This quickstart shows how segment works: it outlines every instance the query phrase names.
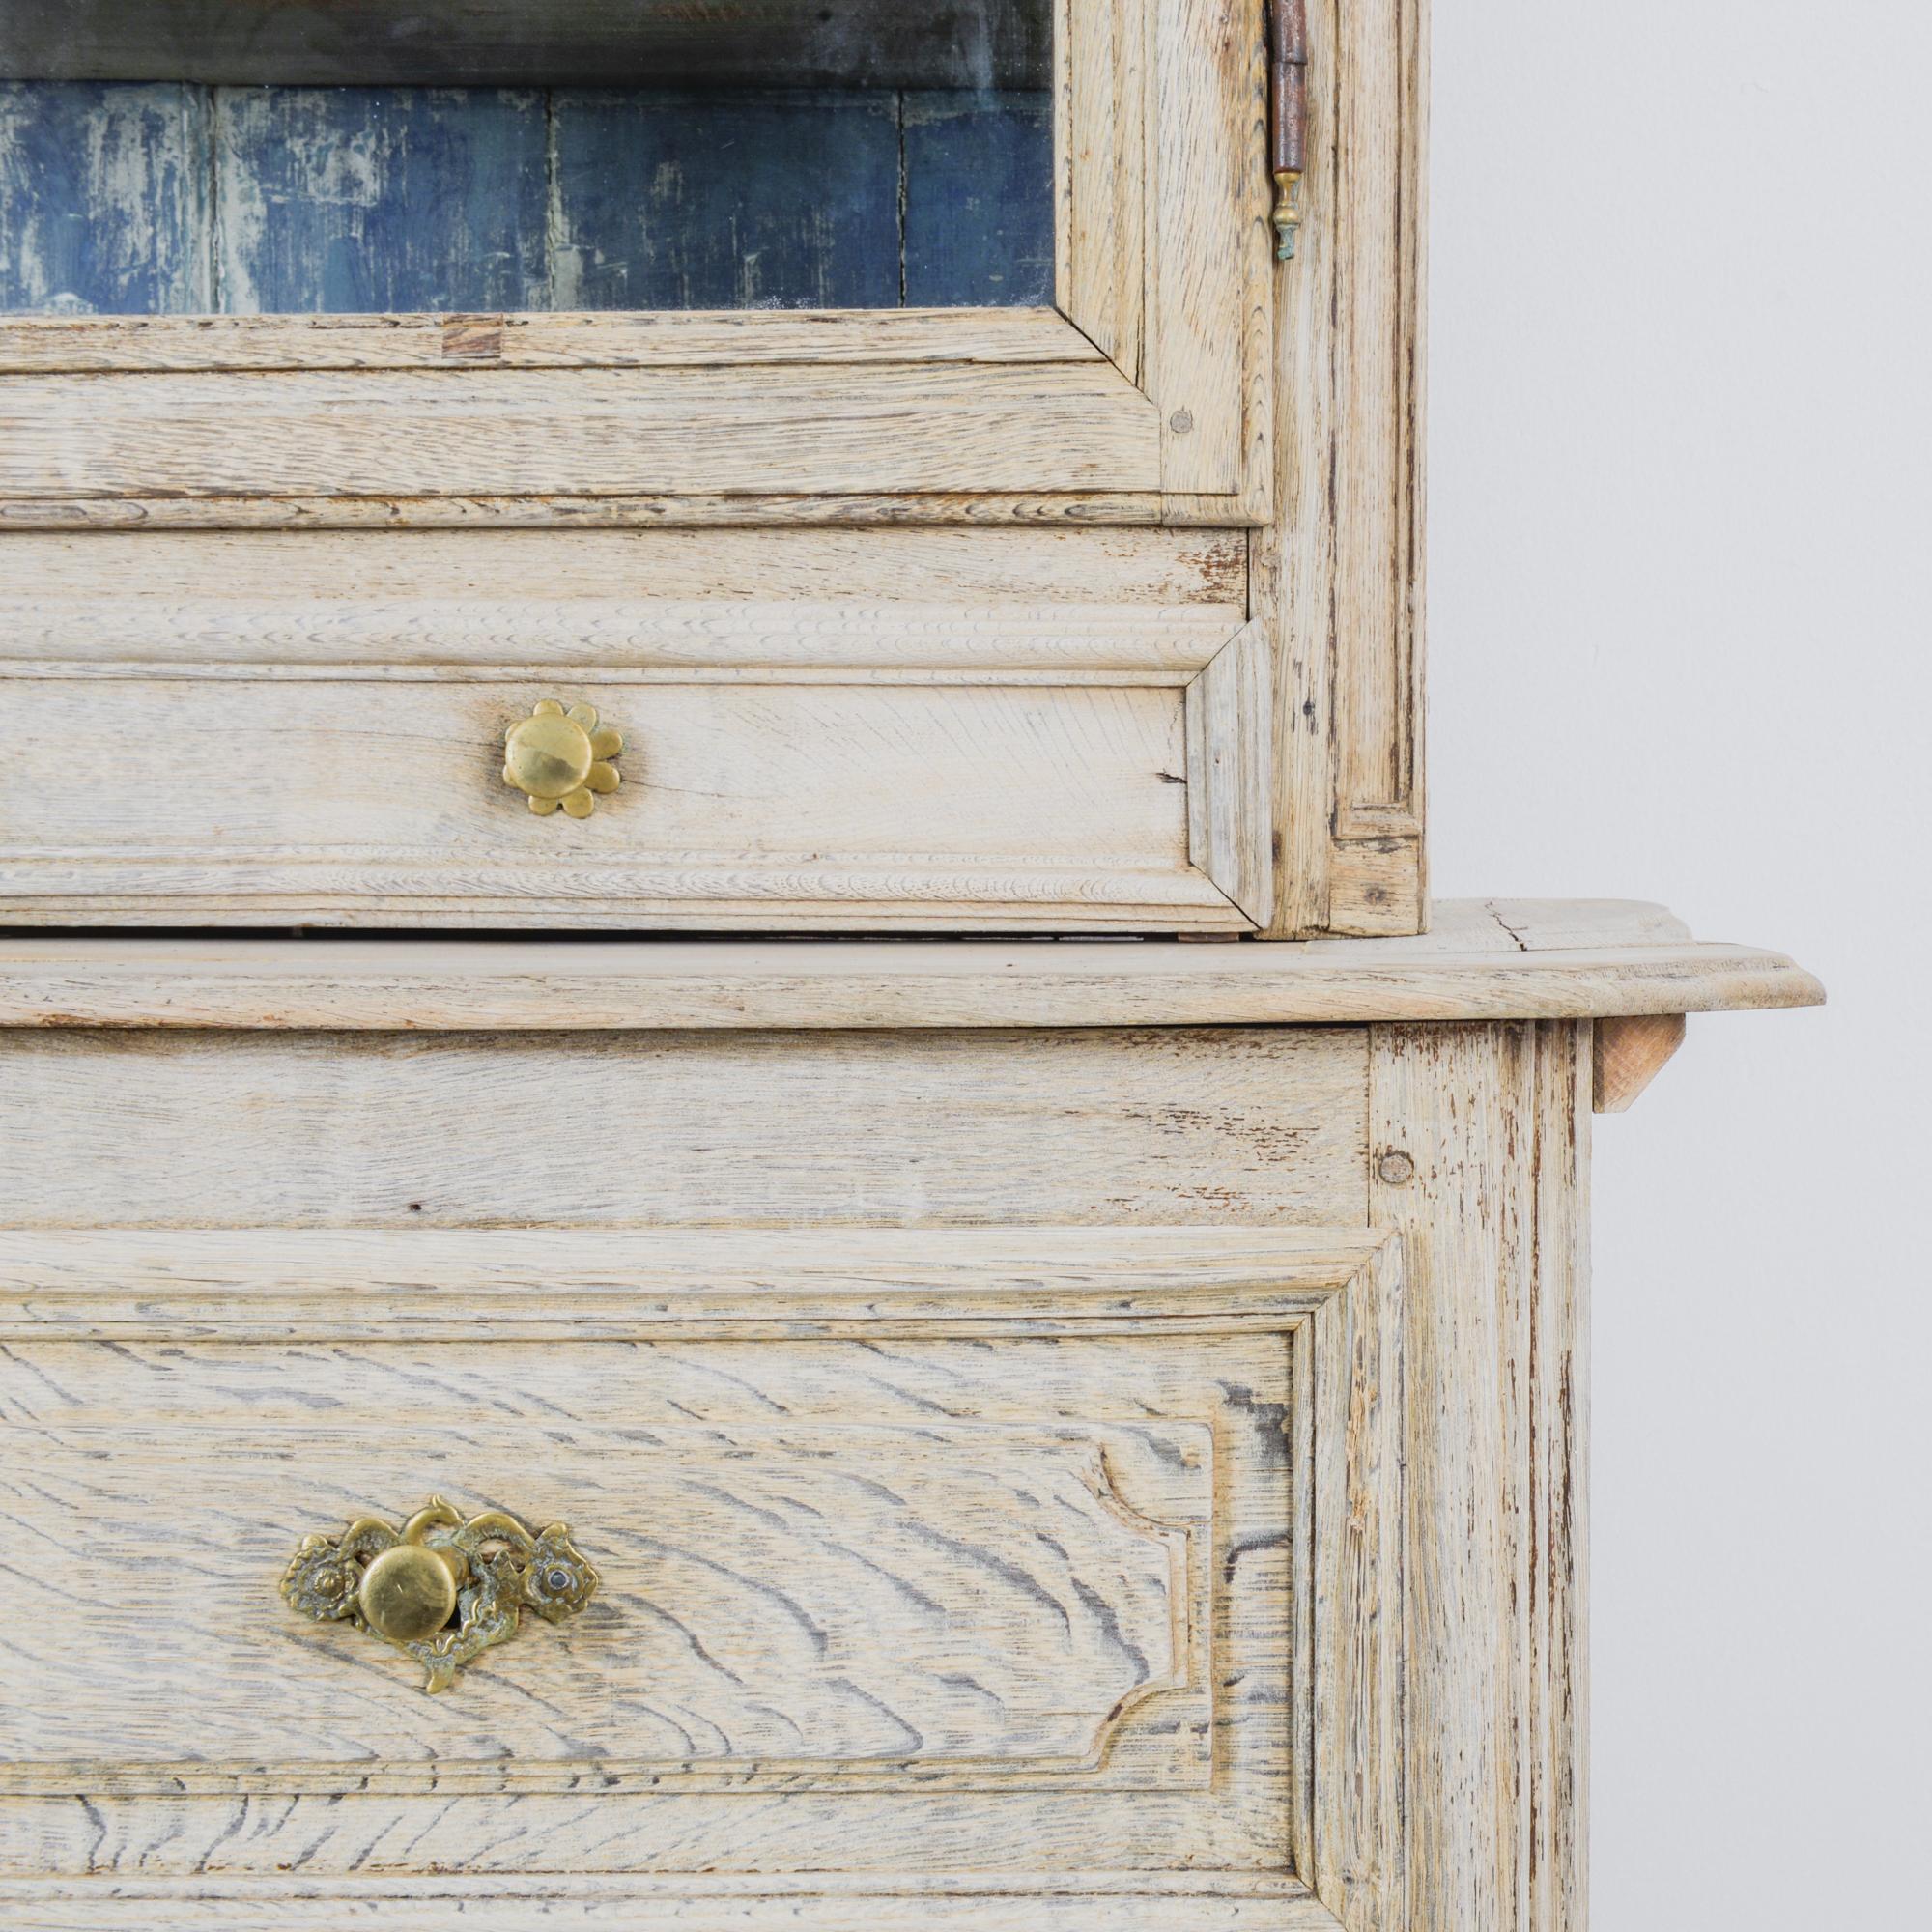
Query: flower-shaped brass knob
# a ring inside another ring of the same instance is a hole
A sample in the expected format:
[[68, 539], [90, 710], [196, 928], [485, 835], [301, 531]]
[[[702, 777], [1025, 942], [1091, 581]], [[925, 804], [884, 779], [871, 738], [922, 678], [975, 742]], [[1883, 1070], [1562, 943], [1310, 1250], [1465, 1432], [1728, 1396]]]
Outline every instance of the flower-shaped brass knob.
[[506, 782], [526, 794], [531, 812], [542, 815], [559, 810], [574, 818], [587, 818], [595, 809], [595, 794], [616, 791], [621, 779], [611, 761], [623, 752], [623, 737], [613, 729], [600, 728], [598, 710], [586, 703], [545, 699], [536, 704], [530, 717], [514, 723], [507, 730], [503, 777]]

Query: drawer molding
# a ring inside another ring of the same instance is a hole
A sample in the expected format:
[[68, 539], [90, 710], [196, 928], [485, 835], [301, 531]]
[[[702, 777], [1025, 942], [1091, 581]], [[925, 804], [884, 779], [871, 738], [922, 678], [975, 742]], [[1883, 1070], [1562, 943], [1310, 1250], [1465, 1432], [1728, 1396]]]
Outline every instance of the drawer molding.
[[747, 1338], [934, 1339], [947, 1336], [1186, 1333], [1292, 1324], [1310, 1318], [1373, 1265], [1388, 1237], [1370, 1230], [1112, 1228], [951, 1229], [940, 1235], [893, 1229], [51, 1229], [0, 1232], [0, 1341], [298, 1342], [413, 1340], [524, 1341]]
[[[1270, 892], [1269, 647], [1250, 621], [1239, 534], [849, 531], [361, 536], [11, 536], [0, 600], [0, 677], [14, 751], [0, 795], [0, 916], [29, 923], [264, 923], [853, 930], [1251, 931]], [[531, 826], [502, 783], [504, 732], [539, 700], [561, 696], [590, 703], [626, 741], [620, 786], [582, 827]], [[113, 781], [76, 791], [68, 747], [77, 741]], [[219, 744], [219, 779], [181, 757], [183, 744]]]
[[[715, 633], [659, 652], [648, 612], [604, 667], [551, 667], [534, 679], [501, 664], [434, 662], [455, 639], [439, 629], [419, 647], [431, 661], [381, 664], [13, 660], [0, 668], [17, 751], [6, 783], [7, 838], [0, 845], [0, 914], [38, 924], [192, 919], [222, 923], [584, 924], [834, 929], [1251, 930], [1267, 921], [1273, 877], [1268, 646], [1259, 626], [1160, 612], [1024, 614], [981, 627], [975, 611], [926, 612], [891, 643], [892, 617], [867, 607], [763, 632], [718, 614]], [[622, 788], [565, 838], [522, 811], [502, 781], [504, 730], [559, 689], [601, 712], [626, 740]], [[74, 741], [115, 772], [115, 785], [77, 793], [65, 776]], [[182, 759], [179, 748], [215, 735], [223, 748], [218, 775]]]
[[[646, 1532], [663, 1561], [700, 1565], [742, 1584], [747, 1552], [705, 1536], [730, 1509], [769, 1523], [804, 1500], [816, 1521], [847, 1509], [829, 1547], [927, 1556], [904, 1586], [938, 1589], [965, 1573], [1024, 1597], [1042, 1595], [1024, 1568], [1030, 1511], [1052, 1510], [1056, 1541], [1081, 1574], [1115, 1577], [1121, 1596], [1100, 1621], [1105, 1637], [1061, 1659], [1016, 1650], [1009, 1668], [945, 1707], [932, 1685], [875, 1651], [841, 1659], [840, 1700], [877, 1734], [957, 1727], [975, 1700], [997, 1693], [1004, 1728], [972, 1750], [919, 1742], [903, 1754], [794, 1756], [737, 1748], [702, 1756], [614, 1754], [519, 1762], [435, 1758], [142, 1758], [135, 1764], [36, 1757], [0, 1765], [0, 1795], [452, 1795], [546, 1793], [1082, 1790], [1205, 1793], [1210, 1780], [1209, 1584], [1204, 1531], [1216, 1470], [1206, 1426], [1171, 1424], [1154, 1433], [1154, 1451], [1192, 1469], [1201, 1520], [1175, 1523], [1150, 1518], [1121, 1494], [1112, 1459], [1132, 1447], [1123, 1429], [935, 1423], [915, 1428], [837, 1423], [655, 1431], [641, 1449], [618, 1427], [572, 1425], [607, 1484], [583, 1501], [581, 1542], [586, 1553], [638, 1540], [598, 1522], [600, 1501], [638, 1506], [629, 1479], [671, 1510]], [[77, 1462], [187, 1465], [192, 1486], [236, 1507], [222, 1468], [266, 1459], [271, 1472], [251, 1489], [278, 1495], [277, 1460], [299, 1462], [301, 1478], [324, 1490], [352, 1492], [369, 1451], [357, 1435], [301, 1425], [271, 1432], [198, 1420], [191, 1442], [177, 1426], [77, 1424], [43, 1433], [33, 1495], [20, 1502], [21, 1517], [43, 1530], [47, 1495]], [[691, 1645], [713, 1669], [717, 1636], [655, 1605], [651, 1617], [620, 1613], [572, 1645], [562, 1627], [545, 1634], [555, 1658], [478, 1658], [420, 1719], [427, 1739], [451, 1739], [524, 1698], [559, 1699], [606, 1669], [632, 1705], [660, 1647]], [[415, 1718], [426, 1659], [387, 1656], [349, 1623], [316, 1626], [293, 1617], [266, 1592], [242, 1621], [273, 1624], [292, 1651], [276, 1674], [305, 1673], [326, 1701], [394, 1700]], [[1013, 1555], [980, 1548], [933, 1516], [947, 1505], [1016, 1530]], [[75, 1511], [126, 1523], [129, 1500], [115, 1469], [104, 1470]], [[776, 1685], [760, 1692], [774, 1704], [833, 1721], [825, 1692]], [[867, 1485], [936, 1485], [934, 1496], [852, 1497]], [[1151, 1705], [1160, 1732], [1132, 1752], [1117, 1748]], [[140, 1563], [152, 1575], [174, 1549], [159, 1533]], [[435, 1480], [453, 1491], [461, 1452], [439, 1463]], [[627, 1673], [611, 1646], [644, 1649]], [[697, 1730], [708, 1713], [680, 1705], [680, 1720]], [[204, 1686], [204, 1707], [223, 1705], [221, 1685]], [[210, 1551], [190, 1545], [179, 1552], [200, 1569]], [[131, 1728], [136, 1717], [121, 1704], [107, 1719]], [[743, 1689], [724, 1708], [761, 1709]], [[777, 1626], [800, 1612], [760, 1605]], [[537, 1438], [532, 1463], [561, 1452]], [[753, 1580], [752, 1594], [777, 1601], [771, 1583]]]
[[[134, 1534], [113, 1495], [184, 1456], [175, 1482], [201, 1493], [200, 1462], [238, 1471], [203, 1558], [245, 1570], [256, 1498], [307, 1483], [331, 1495], [367, 1454], [355, 1418], [407, 1378], [463, 1428], [436, 1452], [398, 1444], [389, 1459], [450, 1492], [458, 1463], [486, 1453], [466, 1420], [480, 1409], [525, 1506], [547, 1511], [544, 1481], [566, 1485], [612, 1617], [640, 1556], [612, 1538], [613, 1516], [573, 1487], [584, 1469], [609, 1470], [610, 1497], [631, 1496], [669, 1430], [687, 1429], [694, 1483], [713, 1457], [749, 1487], [796, 1484], [811, 1463], [738, 1452], [859, 1429], [852, 1466], [910, 1468], [922, 1443], [940, 1494], [1005, 1481], [1033, 1499], [1023, 1508], [975, 1501], [973, 1520], [1025, 1530], [1036, 1510], [1127, 1558], [1145, 1607], [1182, 1593], [1170, 1660], [1138, 1622], [1096, 1623], [1146, 1656], [1136, 1693], [1092, 1682], [1046, 1704], [1010, 1762], [673, 1762], [569, 1754], [569, 1737], [614, 1697], [590, 1648], [597, 1605], [535, 1659], [546, 1703], [563, 1698], [556, 1734], [476, 1673], [461, 1700], [371, 1701], [368, 1673], [393, 1661], [356, 1645], [356, 1695], [324, 1727], [351, 1739], [431, 1713], [439, 1745], [415, 1761], [334, 1757], [327, 1736], [301, 1762], [22, 1756], [0, 1769], [0, 1793], [23, 1801], [81, 1795], [100, 1804], [261, 1796], [603, 1800], [649, 1790], [676, 1856], [700, 1807], [782, 1789], [794, 1858], [837, 1831], [840, 1794], [942, 1791], [958, 1806], [1024, 1787], [1029, 1812], [997, 1814], [1011, 1861], [1052, 1865], [1084, 1841], [1100, 1870], [1136, 1863], [1153, 1833], [1213, 1859], [1233, 1894], [1291, 1898], [1285, 1875], [1343, 1868], [1353, 1889], [1393, 1884], [1398, 1870], [1403, 1498], [1400, 1241], [1368, 1230], [1066, 1229], [654, 1231], [272, 1235], [232, 1230], [54, 1232], [7, 1237], [3, 1434], [32, 1434], [34, 1495], [1, 1473], [9, 1510], [46, 1516], [69, 1479], [100, 1484], [99, 1522]], [[66, 1726], [111, 1720], [119, 1737], [164, 1739], [180, 1731], [173, 1709], [111, 1696], [93, 1719], [76, 1698]], [[211, 1678], [194, 1722], [265, 1735], [293, 1717], [241, 1703]], [[716, 1350], [747, 1341], [772, 1353], [730, 1360], [752, 1382], [704, 1399], [726, 1409], [682, 1416], [696, 1388], [722, 1390]], [[466, 1339], [399, 1340], [384, 1312], [406, 1298], [433, 1324], [459, 1320]], [[544, 1383], [516, 1414], [495, 1410], [526, 1371], [504, 1351], [533, 1334]], [[1122, 1926], [1158, 1924], [1167, 1873], [1149, 1870]], [[327, 1349], [329, 1401], [318, 1411], [292, 1367]], [[1111, 1594], [1129, 1589], [1117, 1554], [1074, 1566]], [[1079, 1709], [1078, 1765], [1039, 1754]], [[529, 1755], [463, 1749], [464, 1739], [530, 1739]], [[649, 1557], [652, 1595], [672, 1588], [668, 1558]], [[607, 1339], [583, 1339], [585, 1305], [603, 1306]], [[1196, 1734], [1161, 1715], [1201, 1701]], [[1038, 1647], [1001, 1647], [1023, 1679]], [[574, 1651], [579, 1679], [563, 1689], [554, 1663]], [[904, 1421], [857, 1421], [888, 1399]], [[342, 1341], [372, 1321], [390, 1340]], [[1214, 1542], [1175, 1514], [1200, 1508]], [[182, 1389], [205, 1392], [188, 1421]]]
[[662, 1879], [627, 1874], [393, 1878], [202, 1875], [177, 1879], [112, 1875], [87, 1880], [0, 1880], [0, 1907], [16, 1907], [30, 1932], [97, 1932], [103, 1925], [159, 1932], [254, 1932], [269, 1924], [294, 1932], [339, 1932], [347, 1915], [407, 1926], [413, 1932], [526, 1932], [531, 1923], [634, 1932], [641, 1925], [678, 1932], [846, 1932], [874, 1923], [943, 1926], [947, 1932], [1012, 1932], [1020, 1900], [1028, 1932], [1342, 1932], [1343, 1922], [1295, 1879], [1236, 1873], [1162, 1874], [1155, 1891], [1145, 1873], [1096, 1872], [1046, 1883], [1024, 1874], [944, 1874], [927, 1881], [871, 1880], [830, 1872], [799, 1878], [711, 1875]]

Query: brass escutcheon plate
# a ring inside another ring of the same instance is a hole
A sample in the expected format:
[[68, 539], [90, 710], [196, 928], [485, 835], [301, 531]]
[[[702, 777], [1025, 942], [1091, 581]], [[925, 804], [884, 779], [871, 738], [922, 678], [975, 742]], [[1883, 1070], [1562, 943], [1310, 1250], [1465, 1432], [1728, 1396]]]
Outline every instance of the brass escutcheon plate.
[[554, 1523], [534, 1534], [513, 1515], [494, 1509], [467, 1519], [441, 1496], [434, 1496], [399, 1529], [375, 1517], [353, 1520], [339, 1536], [306, 1535], [282, 1577], [281, 1595], [295, 1610], [319, 1622], [349, 1621], [409, 1655], [425, 1667], [430, 1693], [447, 1689], [463, 1666], [517, 1633], [524, 1608], [554, 1624], [579, 1613], [598, 1588], [598, 1573], [573, 1545], [567, 1523]]

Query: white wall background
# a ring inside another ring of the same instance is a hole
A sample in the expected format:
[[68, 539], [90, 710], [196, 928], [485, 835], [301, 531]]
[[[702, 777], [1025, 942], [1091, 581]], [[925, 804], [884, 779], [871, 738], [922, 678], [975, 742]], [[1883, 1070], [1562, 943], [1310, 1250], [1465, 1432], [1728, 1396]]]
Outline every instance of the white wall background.
[[1932, 1925], [1932, 6], [1912, 0], [1435, 0], [1431, 301], [1431, 782], [1435, 893], [1662, 898], [1705, 936], [1774, 944], [1822, 974], [1834, 1002], [1824, 1013], [1693, 1020], [1689, 1048], [1631, 1117], [1599, 1122], [1596, 1141], [1593, 1889], [1596, 1932], [1812, 1932]]

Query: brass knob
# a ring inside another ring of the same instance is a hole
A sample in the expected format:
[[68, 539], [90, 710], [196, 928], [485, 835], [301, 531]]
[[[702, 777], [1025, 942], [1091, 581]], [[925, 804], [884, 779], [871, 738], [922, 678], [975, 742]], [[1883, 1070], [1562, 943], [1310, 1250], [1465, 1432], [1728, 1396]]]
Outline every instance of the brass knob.
[[595, 794], [615, 792], [621, 781], [612, 761], [624, 750], [621, 733], [600, 725], [598, 710], [586, 703], [547, 699], [537, 702], [530, 717], [514, 723], [507, 730], [503, 778], [507, 783], [526, 794], [530, 810], [541, 815], [561, 810], [572, 818], [587, 818], [595, 809]]
[[508, 1512], [487, 1511], [467, 1520], [439, 1495], [398, 1529], [378, 1518], [357, 1519], [338, 1538], [313, 1533], [302, 1540], [282, 1579], [281, 1593], [292, 1608], [320, 1622], [350, 1621], [410, 1655], [426, 1668], [428, 1691], [446, 1690], [465, 1663], [516, 1634], [525, 1607], [553, 1624], [578, 1613], [599, 1587], [598, 1574], [572, 1543], [567, 1524], [553, 1523], [535, 1535]]
[[457, 1607], [458, 1594], [454, 1575], [439, 1553], [425, 1547], [402, 1544], [383, 1551], [363, 1570], [356, 1602], [364, 1621], [378, 1634], [396, 1645], [425, 1641], [448, 1624]]

